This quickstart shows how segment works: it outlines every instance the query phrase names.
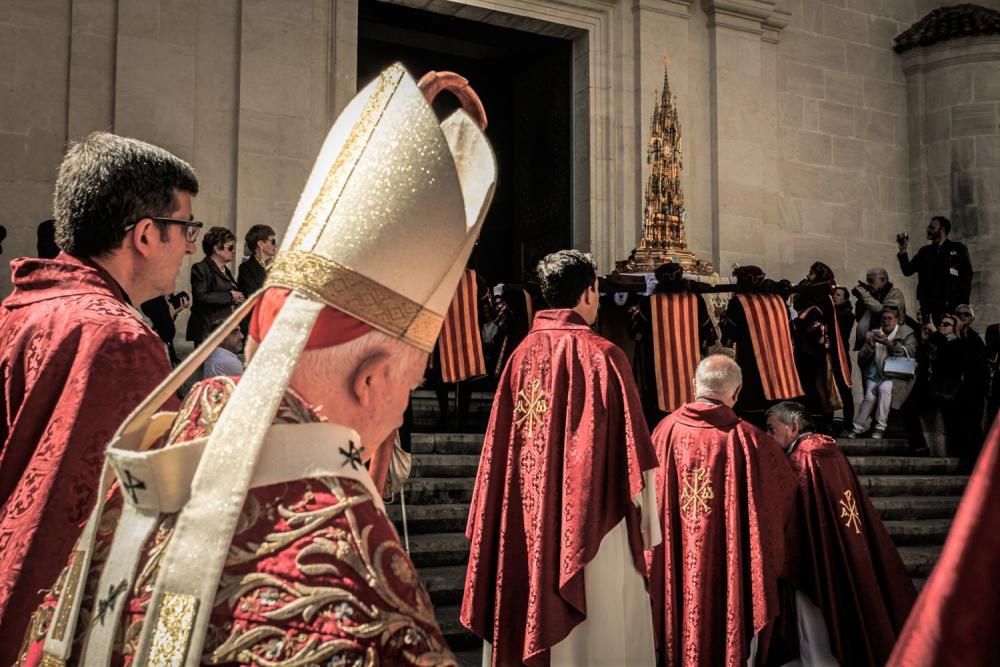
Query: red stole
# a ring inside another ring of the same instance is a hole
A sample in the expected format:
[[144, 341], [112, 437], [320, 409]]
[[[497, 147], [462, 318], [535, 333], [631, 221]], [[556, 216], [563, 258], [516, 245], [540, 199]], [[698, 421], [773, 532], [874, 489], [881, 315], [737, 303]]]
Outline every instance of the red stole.
[[995, 665], [1000, 654], [1000, 595], [997, 582], [997, 561], [1000, 556], [1000, 518], [997, 513], [1000, 503], [1000, 418], [993, 425], [964, 496], [940, 558], [931, 576], [922, 590], [888, 662], [888, 667], [985, 667]]
[[698, 308], [697, 296], [688, 292], [676, 293], [654, 293], [650, 298], [654, 361], [658, 406], [662, 411], [671, 412], [694, 399], [693, 382], [696, 367], [700, 358]]
[[829, 296], [829, 308], [824, 311], [828, 321], [832, 319], [832, 330], [836, 333], [830, 343], [836, 347], [834, 367], [838, 373], [843, 383], [848, 387], [852, 387], [852, 375], [850, 367], [850, 363], [847, 357], [846, 347], [840, 327], [836, 306], [833, 302], [832, 296]]
[[785, 546], [790, 535], [796, 479], [780, 446], [759, 429], [739, 419], [730, 407], [694, 402], [667, 416], [654, 431], [653, 440], [661, 465], [656, 474], [663, 543], [647, 553], [655, 631], [668, 666], [705, 667], [746, 664], [752, 637], [778, 614], [777, 580], [787, 570]]
[[483, 449], [466, 534], [472, 545], [460, 620], [468, 629], [492, 643], [494, 665], [548, 665], [549, 650], [586, 618], [583, 569], [596, 555], [602, 538], [624, 518], [628, 522], [636, 568], [643, 568], [637, 510], [631, 500], [643, 489], [642, 473], [657, 466], [630, 365], [621, 350], [592, 331], [572, 309], [538, 311], [531, 332], [514, 352], [500, 380]]
[[486, 374], [486, 369], [479, 323], [476, 272], [466, 268], [459, 283], [456, 294], [451, 303], [443, 324], [439, 343], [442, 381], [452, 383]]
[[764, 395], [767, 400], [778, 400], [794, 398], [804, 394], [797, 372], [788, 320], [788, 311], [784, 302], [779, 296], [772, 294], [738, 294], [737, 298], [743, 307], [763, 388]]
[[791, 465], [799, 475], [799, 534], [803, 541], [799, 565], [799, 588], [823, 611], [829, 632], [831, 648], [842, 665], [882, 667], [886, 661], [916, 597], [915, 588], [883, 523], [847, 460], [828, 435], [810, 434], [799, 440], [789, 457]]

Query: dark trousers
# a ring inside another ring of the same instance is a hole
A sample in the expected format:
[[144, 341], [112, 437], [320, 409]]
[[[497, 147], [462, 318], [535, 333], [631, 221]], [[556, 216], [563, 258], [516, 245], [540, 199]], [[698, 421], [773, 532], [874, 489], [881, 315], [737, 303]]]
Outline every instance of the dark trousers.
[[948, 454], [959, 458], [961, 472], [970, 473], [974, 467], [982, 447], [983, 441], [982, 419], [983, 413], [983, 402], [981, 398], [977, 400], [970, 397], [961, 397], [956, 401], [949, 401], [941, 404], [941, 411], [944, 423]]

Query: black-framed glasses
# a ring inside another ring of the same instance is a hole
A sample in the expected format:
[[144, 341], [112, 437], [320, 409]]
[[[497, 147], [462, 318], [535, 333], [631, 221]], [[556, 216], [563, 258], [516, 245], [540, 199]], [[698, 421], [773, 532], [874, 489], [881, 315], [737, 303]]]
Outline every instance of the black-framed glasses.
[[185, 228], [184, 232], [186, 242], [191, 243], [195, 243], [198, 239], [204, 224], [200, 221], [176, 219], [167, 217], [149, 216], [144, 216], [130, 225], [126, 226], [125, 230], [127, 231], [133, 228], [143, 219], [147, 218], [156, 222], [163, 224], [183, 225]]
[[232, 251], [236, 248], [234, 244], [227, 244], [223, 246], [223, 249], [227, 251]]
[[971, 318], [973, 315], [969, 312], [956, 312], [955, 315], [960, 318], [965, 319]]

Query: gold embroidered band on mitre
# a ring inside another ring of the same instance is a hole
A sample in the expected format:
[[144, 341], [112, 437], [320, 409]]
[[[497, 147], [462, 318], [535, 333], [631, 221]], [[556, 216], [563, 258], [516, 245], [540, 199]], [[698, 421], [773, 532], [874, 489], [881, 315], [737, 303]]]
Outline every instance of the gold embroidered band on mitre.
[[353, 270], [324, 257], [312, 253], [295, 250], [288, 250], [277, 255], [268, 275], [266, 286], [276, 286], [294, 289], [363, 321], [390, 335], [401, 338], [427, 352], [432, 352], [443, 322], [443, 316], [432, 312], [410, 299]]

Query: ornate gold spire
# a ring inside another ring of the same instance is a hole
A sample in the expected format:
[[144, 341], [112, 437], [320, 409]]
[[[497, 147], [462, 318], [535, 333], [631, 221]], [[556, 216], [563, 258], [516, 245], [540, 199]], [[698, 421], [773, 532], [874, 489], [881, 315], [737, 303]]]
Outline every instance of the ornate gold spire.
[[661, 264], [673, 261], [682, 265], [685, 270], [706, 275], [712, 272], [712, 264], [696, 258], [687, 248], [685, 229], [685, 210], [681, 179], [683, 165], [682, 152], [682, 138], [675, 97], [671, 94], [668, 75], [669, 57], [665, 55], [663, 87], [655, 104], [650, 124], [650, 136], [647, 152], [647, 163], [651, 167], [645, 190], [643, 228], [641, 243], [630, 259], [619, 263], [619, 270], [638, 271], [651, 271]]

